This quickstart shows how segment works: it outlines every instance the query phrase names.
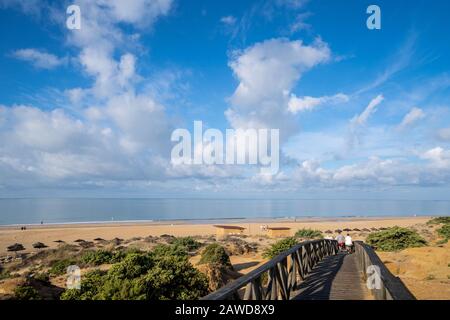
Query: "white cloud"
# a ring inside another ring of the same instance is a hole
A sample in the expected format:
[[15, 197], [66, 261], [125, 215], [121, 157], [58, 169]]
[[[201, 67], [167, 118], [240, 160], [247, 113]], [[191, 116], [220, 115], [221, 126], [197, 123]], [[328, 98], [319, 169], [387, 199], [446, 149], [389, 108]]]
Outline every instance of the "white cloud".
[[352, 123], [358, 126], [362, 126], [365, 125], [370, 116], [376, 112], [377, 107], [384, 99], [383, 95], [378, 95], [378, 96], [371, 100], [367, 107], [365, 109], [360, 115], [356, 116], [352, 119]]
[[440, 147], [436, 147], [427, 151], [422, 154], [422, 158], [425, 159], [429, 160], [432, 164], [434, 166], [437, 168], [444, 169], [450, 169], [450, 150], [446, 150]]
[[350, 130], [348, 138], [347, 147], [352, 148], [356, 145], [361, 144], [361, 137], [364, 133], [363, 129], [371, 115], [375, 113], [377, 107], [384, 99], [383, 95], [379, 95], [371, 100], [368, 105], [361, 114], [354, 116], [350, 121]]
[[295, 114], [299, 112], [312, 110], [317, 107], [324, 104], [335, 104], [344, 103], [349, 101], [349, 97], [343, 93], [339, 93], [333, 96], [313, 97], [308, 96], [302, 97], [298, 97], [292, 93], [288, 103], [288, 109], [291, 113]]
[[409, 113], [405, 115], [402, 121], [399, 125], [399, 129], [403, 129], [412, 125], [418, 121], [419, 120], [424, 118], [425, 116], [425, 114], [422, 109], [414, 107], [411, 110]]
[[305, 45], [301, 40], [291, 41], [281, 38], [267, 40], [256, 44], [242, 51], [234, 52], [229, 64], [239, 82], [238, 86], [230, 100], [232, 106], [226, 112], [227, 118], [234, 128], [258, 128], [262, 127], [269, 128], [282, 128], [281, 137], [291, 134], [296, 126], [292, 118], [287, 112], [287, 106], [290, 92], [303, 73], [316, 66], [329, 60], [331, 55], [328, 45], [318, 38], [310, 45]]
[[55, 55], [37, 49], [29, 48], [26, 49], [22, 49], [16, 50], [13, 54], [14, 57], [21, 60], [31, 63], [35, 67], [41, 69], [53, 69], [67, 63], [67, 58], [60, 58]]
[[225, 16], [220, 19], [220, 21], [226, 25], [231, 26], [232, 26], [236, 23], [237, 19], [233, 16], [231, 15], [227, 15], [229, 16]]

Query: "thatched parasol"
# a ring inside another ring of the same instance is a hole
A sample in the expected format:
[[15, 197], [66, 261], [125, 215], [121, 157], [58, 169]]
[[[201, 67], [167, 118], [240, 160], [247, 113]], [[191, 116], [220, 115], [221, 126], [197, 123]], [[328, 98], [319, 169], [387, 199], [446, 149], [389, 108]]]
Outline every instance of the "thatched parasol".
[[79, 243], [86, 242], [85, 240], [81, 239], [78, 239], [76, 240], [73, 241]]
[[340, 229], [336, 229], [335, 231], [336, 233], [340, 233], [343, 231]]
[[59, 243], [65, 243], [65, 241], [61, 240], [56, 240], [53, 242], [61, 244]]
[[365, 228], [363, 228], [362, 231], [366, 232], [370, 232], [372, 230]]
[[346, 228], [344, 229], [343, 230], [343, 231], [348, 232], [352, 231], [352, 229]]
[[334, 232], [331, 230], [327, 230], [323, 233], [331, 234]]
[[373, 228], [370, 229], [373, 231], [378, 231], [378, 229], [373, 227]]
[[360, 229], [356, 228], [355, 228], [352, 230], [358, 232], [361, 231]]
[[389, 229], [385, 227], [381, 227], [381, 228], [378, 229], [381, 230], [383, 231]]
[[87, 249], [85, 248], [90, 248], [94, 246], [94, 243], [90, 241], [82, 241], [84, 242], [79, 242], [79, 246], [82, 246], [80, 247]]
[[16, 256], [18, 251], [22, 251], [26, 249], [24, 247], [23, 245], [19, 243], [16, 243], [7, 247], [7, 251], [14, 252], [15, 252]]
[[94, 241], [106, 241], [102, 238], [95, 238]]
[[35, 242], [37, 243], [33, 243], [32, 246], [33, 248], [40, 249], [48, 247], [43, 243], [41, 242]]

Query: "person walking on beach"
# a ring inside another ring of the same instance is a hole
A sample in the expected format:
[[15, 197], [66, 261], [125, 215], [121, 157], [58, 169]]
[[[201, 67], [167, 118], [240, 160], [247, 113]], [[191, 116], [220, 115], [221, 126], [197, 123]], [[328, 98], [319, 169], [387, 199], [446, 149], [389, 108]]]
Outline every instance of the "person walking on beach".
[[341, 233], [340, 231], [336, 238], [336, 240], [338, 243], [339, 250], [345, 249], [344, 248], [345, 239], [344, 237]]
[[350, 234], [347, 233], [346, 237], [345, 238], [345, 246], [348, 253], [352, 253], [353, 251], [353, 244], [352, 239], [350, 235]]

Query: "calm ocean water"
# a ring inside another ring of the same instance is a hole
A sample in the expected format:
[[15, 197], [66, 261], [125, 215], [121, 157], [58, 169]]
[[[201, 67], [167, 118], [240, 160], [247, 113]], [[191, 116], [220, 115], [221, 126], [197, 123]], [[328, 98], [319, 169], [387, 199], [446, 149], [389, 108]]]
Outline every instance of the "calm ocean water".
[[293, 200], [279, 199], [275, 200], [263, 199], [159, 199], [81, 199], [66, 198], [62, 199], [0, 199], [0, 225], [19, 224], [54, 223], [89, 222], [129, 221], [140, 220], [164, 220], [187, 219], [200, 220], [238, 218], [271, 218], [294, 217], [336, 217], [371, 216], [450, 215], [450, 201], [419, 201], [387, 200]]

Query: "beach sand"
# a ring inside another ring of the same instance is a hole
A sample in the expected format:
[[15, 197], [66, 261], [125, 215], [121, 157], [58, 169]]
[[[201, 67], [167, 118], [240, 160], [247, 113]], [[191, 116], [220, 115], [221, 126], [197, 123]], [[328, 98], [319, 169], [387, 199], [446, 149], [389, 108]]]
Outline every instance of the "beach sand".
[[[175, 236], [201, 236], [216, 235], [216, 229], [214, 225], [218, 222], [197, 223], [182, 221], [166, 222], [101, 223], [89, 224], [45, 225], [27, 226], [27, 230], [20, 230], [20, 226], [10, 226], [0, 227], [0, 256], [7, 255], [7, 246], [16, 243], [21, 243], [26, 248], [25, 252], [33, 252], [37, 251], [31, 247], [34, 242], [42, 242], [51, 248], [57, 246], [56, 240], [62, 240], [69, 244], [78, 239], [90, 241], [96, 238], [102, 238], [108, 240], [115, 238], [129, 239], [134, 237], [159, 236], [163, 234], [169, 234]], [[304, 219], [295, 221], [291, 219], [260, 220], [244, 220], [228, 222], [224, 224], [245, 227], [244, 234], [251, 236], [266, 235], [267, 233], [261, 230], [260, 225], [267, 225], [271, 227], [290, 227], [292, 236], [299, 228], [310, 228], [322, 231], [349, 228], [373, 228], [400, 226], [409, 226], [424, 223], [431, 217], [384, 217], [372, 218]]]

